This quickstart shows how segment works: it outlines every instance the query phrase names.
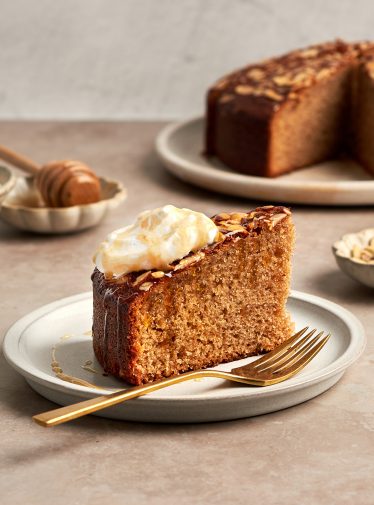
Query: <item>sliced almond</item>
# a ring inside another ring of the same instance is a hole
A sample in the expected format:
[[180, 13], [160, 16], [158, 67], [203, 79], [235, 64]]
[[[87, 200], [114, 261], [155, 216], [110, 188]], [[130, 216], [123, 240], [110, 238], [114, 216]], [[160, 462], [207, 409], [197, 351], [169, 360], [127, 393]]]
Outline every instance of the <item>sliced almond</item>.
[[299, 56], [303, 58], [309, 58], [314, 57], [318, 55], [318, 50], [315, 48], [312, 48], [304, 50], [299, 53]]
[[123, 275], [119, 277], [115, 277], [111, 280], [117, 284], [123, 284], [127, 282], [129, 278], [128, 275]]
[[360, 259], [361, 253], [362, 251], [360, 247], [356, 244], [357, 245], [354, 245], [351, 251], [351, 256], [356, 259]]
[[367, 262], [371, 261], [373, 258], [372, 254], [369, 252], [365, 250], [364, 249], [361, 253], [360, 258], [362, 261]]
[[147, 271], [137, 277], [133, 283], [133, 286], [137, 286], [141, 283], [149, 276], [150, 272], [151, 271]]
[[230, 215], [230, 219], [235, 221], [239, 221], [239, 223], [242, 219], [247, 218], [247, 213], [234, 213]]
[[222, 242], [220, 241], [224, 240], [224, 235], [219, 231], [218, 230], [214, 240], [215, 243]]
[[287, 214], [283, 213], [278, 213], [280, 214], [276, 214], [270, 217], [270, 222], [271, 220], [272, 227], [274, 227], [280, 222], [287, 217]]
[[291, 86], [293, 81], [292, 80], [289, 75], [281, 75], [273, 77], [273, 79], [274, 83], [279, 86]]
[[224, 232], [227, 231], [231, 232], [232, 231], [238, 232], [242, 232], [246, 231], [244, 227], [238, 224], [230, 224], [222, 223], [222, 226], [220, 226], [220, 230]]
[[321, 70], [317, 73], [316, 78], [318, 80], [320, 80], [330, 76], [332, 73], [331, 69], [326, 68]]
[[374, 255], [374, 245], [372, 246], [370, 245], [365, 247], [365, 251], [372, 255], [373, 257]]
[[263, 93], [266, 97], [271, 99], [272, 100], [277, 101], [281, 101], [283, 98], [284, 97], [280, 94], [271, 89], [265, 89]]
[[306, 82], [309, 76], [308, 75], [306, 72], [302, 72], [298, 74], [296, 74], [293, 78], [293, 85], [298, 85]]
[[235, 92], [240, 95], [249, 95], [254, 94], [255, 88], [251, 86], [247, 85], [239, 85], [235, 87]]
[[225, 220], [230, 219], [230, 214], [226, 213], [221, 213], [217, 215], [214, 218], [214, 220], [221, 221]]
[[155, 271], [157, 272], [152, 272], [151, 275], [152, 277], [157, 279], [160, 278], [164, 277], [165, 273], [166, 272], [160, 271]]
[[153, 283], [151, 282], [147, 282], [143, 283], [140, 287], [139, 285], [139, 290], [143, 291], [147, 291], [152, 287]]
[[251, 79], [255, 81], [259, 81], [263, 79], [264, 78], [266, 74], [264, 70], [260, 68], [252, 68], [247, 72], [247, 76]]
[[200, 252], [197, 253], [184, 259], [183, 259], [175, 266], [174, 271], [176, 271], [186, 267], [201, 260], [205, 255], [204, 253]]
[[373, 241], [373, 239], [371, 239], [368, 245], [363, 248], [361, 247], [357, 244], [354, 245], [351, 251], [351, 258], [365, 263], [371, 263], [374, 259], [374, 244], [370, 245]]

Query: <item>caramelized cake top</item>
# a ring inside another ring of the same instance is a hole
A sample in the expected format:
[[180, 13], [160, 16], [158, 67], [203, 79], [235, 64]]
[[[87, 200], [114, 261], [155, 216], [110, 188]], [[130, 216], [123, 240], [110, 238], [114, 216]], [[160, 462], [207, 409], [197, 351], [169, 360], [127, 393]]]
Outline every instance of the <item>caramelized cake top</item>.
[[258, 102], [262, 108], [267, 108], [273, 110], [279, 108], [280, 104], [288, 99], [297, 100], [299, 92], [317, 82], [329, 77], [345, 65], [358, 61], [362, 58], [369, 57], [374, 53], [374, 42], [363, 42], [348, 44], [341, 40], [311, 46], [304, 49], [296, 50], [282, 56], [265, 60], [257, 64], [251, 65], [232, 73], [221, 79], [211, 88], [210, 92], [219, 96], [218, 101], [223, 104], [228, 104], [234, 100], [241, 100], [245, 103]]
[[109, 286], [113, 289], [121, 290], [123, 298], [127, 299], [140, 292], [146, 292], [150, 290], [152, 286], [162, 281], [163, 277], [171, 277], [199, 262], [206, 256], [212, 253], [224, 244], [237, 241], [252, 236], [256, 236], [265, 228], [272, 231], [278, 224], [291, 215], [290, 211], [287, 207], [270, 205], [261, 207], [249, 212], [220, 213], [211, 218], [219, 230], [220, 234], [217, 241], [202, 248], [195, 252], [191, 252], [183, 258], [175, 261], [169, 265], [167, 270], [151, 270], [134, 272], [118, 277], [102, 274], [96, 268], [92, 276], [101, 275], [100, 281], [106, 290]]

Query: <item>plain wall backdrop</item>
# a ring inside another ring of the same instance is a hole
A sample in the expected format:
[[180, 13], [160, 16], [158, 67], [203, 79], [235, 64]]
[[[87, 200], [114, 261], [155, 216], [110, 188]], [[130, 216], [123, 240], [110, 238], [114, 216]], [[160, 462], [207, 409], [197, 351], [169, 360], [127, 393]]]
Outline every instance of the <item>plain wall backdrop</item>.
[[224, 73], [257, 59], [281, 53], [297, 47], [338, 37], [353, 39], [374, 38], [374, 0], [91, 0], [1, 0], [0, 33], [0, 118], [70, 118], [79, 119], [177, 118], [186, 117], [202, 113], [206, 88]]

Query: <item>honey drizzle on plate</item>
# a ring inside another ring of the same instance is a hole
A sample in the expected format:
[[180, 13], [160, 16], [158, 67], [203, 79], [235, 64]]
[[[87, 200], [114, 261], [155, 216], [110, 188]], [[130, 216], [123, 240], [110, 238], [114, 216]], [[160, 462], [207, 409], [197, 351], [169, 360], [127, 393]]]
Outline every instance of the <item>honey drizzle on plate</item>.
[[102, 373], [101, 372], [97, 370], [92, 367], [92, 362], [91, 360], [87, 360], [82, 366], [81, 364], [81, 368], [92, 373], [98, 374]]
[[[84, 380], [64, 373], [56, 357], [56, 344], [52, 348], [51, 368], [56, 377], [66, 382], [91, 388], [98, 389], [105, 389], [95, 385], [89, 382]], [[66, 340], [73, 335], [65, 335], [59, 338], [61, 341]], [[88, 371], [94, 371], [95, 373], [99, 373], [93, 369]], [[81, 367], [84, 368], [86, 364]]]

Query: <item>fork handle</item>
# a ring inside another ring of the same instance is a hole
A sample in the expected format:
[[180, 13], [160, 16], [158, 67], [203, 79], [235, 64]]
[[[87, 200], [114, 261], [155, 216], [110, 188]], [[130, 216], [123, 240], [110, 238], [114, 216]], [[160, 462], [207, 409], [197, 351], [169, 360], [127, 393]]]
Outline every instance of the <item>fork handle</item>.
[[33, 416], [33, 420], [38, 424], [44, 427], [49, 427], [73, 420], [86, 415], [123, 402], [181, 382], [206, 376], [227, 379], [230, 373], [213, 370], [199, 370], [189, 372], [143, 385], [133, 387], [129, 389], [118, 391], [109, 395], [104, 395], [53, 410]]

